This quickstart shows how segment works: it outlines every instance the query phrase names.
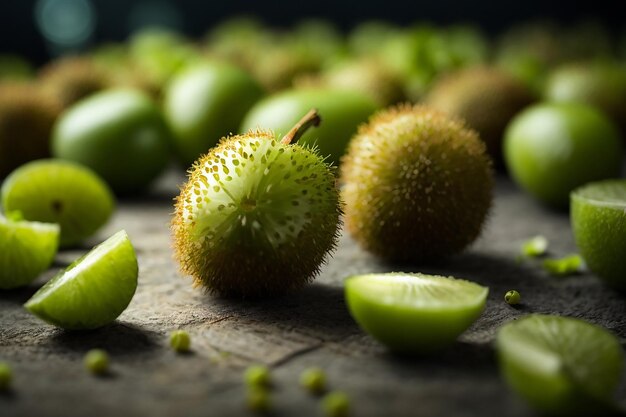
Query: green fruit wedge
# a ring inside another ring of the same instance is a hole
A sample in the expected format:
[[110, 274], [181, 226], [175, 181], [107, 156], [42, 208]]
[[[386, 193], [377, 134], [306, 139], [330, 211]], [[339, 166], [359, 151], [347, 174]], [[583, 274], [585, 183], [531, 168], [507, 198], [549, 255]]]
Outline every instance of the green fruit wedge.
[[262, 90], [252, 77], [239, 68], [224, 64], [208, 63], [187, 70], [176, 76], [165, 91], [164, 104], [165, 117], [172, 131], [176, 149], [182, 163], [188, 165], [205, 153], [223, 137], [237, 131], [246, 113], [262, 95]]
[[505, 161], [511, 175], [518, 185], [538, 200], [555, 208], [567, 208], [569, 201], [569, 193], [576, 188], [588, 182], [619, 177], [622, 163], [623, 147], [619, 132], [615, 124], [597, 109], [584, 104], [566, 103], [545, 103], [532, 106], [523, 111], [514, 118], [507, 128], [504, 141], [504, 153]]
[[345, 296], [348, 307], [353, 317], [363, 329], [392, 350], [405, 353], [428, 353], [447, 347], [479, 317], [485, 306], [488, 288], [465, 280], [420, 274], [392, 273], [354, 276], [347, 279], [345, 285]]
[[113, 322], [128, 306], [137, 288], [138, 266], [135, 251], [125, 231], [122, 230], [70, 265], [65, 271], [61, 271], [28, 300], [25, 306], [30, 312], [49, 323], [62, 328], [76, 330], [97, 328]]
[[2, 204], [5, 212], [20, 211], [26, 220], [60, 224], [61, 230], [60, 244], [65, 247], [76, 244], [91, 236], [107, 222], [114, 210], [115, 202], [113, 195], [107, 184], [88, 168], [68, 161], [56, 160], [39, 160], [25, 164], [11, 173], [4, 182], [1, 189]]
[[501, 370], [508, 384], [535, 409], [545, 414], [574, 416], [609, 415], [614, 412], [613, 395], [620, 379], [623, 366], [623, 352], [617, 338], [604, 329], [578, 319], [555, 316], [534, 314], [505, 325], [498, 331], [496, 342]]
[[57, 252], [59, 241], [60, 229], [57, 224], [44, 223], [10, 219], [0, 216], [0, 289], [10, 289], [28, 285], [50, 266]]
[[626, 180], [609, 180], [600, 182], [592, 183], [577, 189], [571, 195], [571, 223], [578, 248], [589, 269], [609, 285], [617, 289], [626, 290], [626, 227]]
[[358, 125], [366, 121], [377, 108], [372, 99], [362, 93], [354, 91], [323, 89], [303, 89], [286, 91], [269, 97], [256, 104], [246, 116], [240, 129], [241, 132], [259, 128], [266, 129], [272, 129], [278, 137], [282, 137], [312, 108], [317, 109], [322, 121], [318, 128], [307, 131], [298, 141], [298, 145], [316, 145], [319, 149], [319, 153], [323, 156], [331, 155], [329, 160], [337, 164], [342, 156], [351, 137], [356, 133]]
[[171, 140], [169, 131], [159, 109], [148, 96], [139, 91], [122, 89], [103, 91], [78, 102], [64, 113], [55, 126], [51, 143], [52, 153], [55, 157], [80, 163], [92, 169], [106, 181], [117, 194], [130, 194], [142, 191], [165, 169], [169, 159]]

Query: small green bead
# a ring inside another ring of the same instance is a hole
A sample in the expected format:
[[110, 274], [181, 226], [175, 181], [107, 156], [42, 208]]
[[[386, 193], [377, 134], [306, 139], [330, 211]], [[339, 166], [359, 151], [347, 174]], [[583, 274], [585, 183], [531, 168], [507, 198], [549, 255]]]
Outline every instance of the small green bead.
[[326, 384], [326, 377], [324, 373], [321, 369], [317, 368], [309, 368], [302, 372], [300, 376], [300, 385], [304, 388], [313, 393], [320, 393], [324, 391]]
[[328, 394], [322, 399], [322, 407], [325, 415], [329, 417], [345, 417], [349, 415], [350, 406], [348, 397], [345, 393], [336, 391]]
[[505, 294], [504, 299], [506, 303], [510, 305], [514, 305], [519, 304], [521, 300], [521, 296], [519, 292], [515, 290], [510, 290]]
[[257, 387], [249, 390], [247, 394], [246, 403], [249, 410], [256, 412], [261, 413], [265, 412], [269, 410], [271, 406], [271, 402], [269, 394], [266, 389]]
[[109, 364], [109, 356], [107, 352], [103, 350], [99, 349], [92, 349], [85, 355], [84, 360], [84, 364], [87, 370], [94, 374], [98, 375], [102, 375], [108, 372]]
[[523, 243], [522, 247], [522, 252], [524, 256], [529, 257], [537, 257], [545, 255], [547, 251], [548, 245], [547, 239], [543, 236], [536, 236]]
[[270, 373], [268, 368], [262, 365], [253, 365], [246, 369], [244, 376], [245, 381], [248, 386], [253, 387], [264, 387], [269, 385], [270, 381]]
[[4, 362], [0, 362], [0, 391], [6, 390], [10, 387], [13, 375], [12, 370], [8, 364]]
[[191, 340], [189, 335], [186, 331], [178, 330], [171, 333], [170, 338], [170, 346], [177, 352], [188, 352], [191, 344]]

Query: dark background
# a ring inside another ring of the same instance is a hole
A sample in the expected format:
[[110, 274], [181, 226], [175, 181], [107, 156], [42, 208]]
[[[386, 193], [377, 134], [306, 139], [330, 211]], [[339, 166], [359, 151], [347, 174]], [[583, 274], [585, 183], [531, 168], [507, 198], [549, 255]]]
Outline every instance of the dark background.
[[[215, 23], [226, 18], [243, 14], [257, 16], [269, 24], [288, 27], [291, 23], [307, 17], [327, 18], [344, 30], [348, 30], [359, 22], [370, 19], [385, 20], [405, 25], [418, 21], [431, 21], [438, 24], [465, 23], [476, 23], [488, 33], [497, 34], [513, 24], [529, 20], [548, 19], [565, 24], [593, 19], [603, 24], [612, 31], [617, 32], [626, 28], [626, 16], [620, 12], [619, 0], [609, 1], [582, 2], [559, 0], [532, 0], [510, 1], [485, 0], [472, 2], [447, 0], [411, 1], [390, 0], [370, 1], [319, 0], [313, 1], [294, 0], [290, 1], [264, 0], [250, 1], [228, 0], [91, 0], [97, 18], [92, 43], [124, 40], [132, 29], [130, 18], [133, 8], [148, 4], [161, 4], [178, 9], [178, 20], [183, 31], [191, 36], [200, 36]], [[0, 53], [14, 53], [22, 55], [35, 63], [43, 63], [49, 56], [49, 48], [36, 26], [33, 9], [38, 0], [1, 0], [0, 5]]]

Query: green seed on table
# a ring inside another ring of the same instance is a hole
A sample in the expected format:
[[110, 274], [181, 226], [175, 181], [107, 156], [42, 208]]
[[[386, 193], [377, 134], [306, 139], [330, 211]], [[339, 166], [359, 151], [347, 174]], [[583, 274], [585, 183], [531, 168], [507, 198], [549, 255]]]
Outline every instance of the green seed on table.
[[270, 373], [268, 368], [262, 365], [253, 365], [248, 368], [245, 372], [244, 377], [246, 384], [250, 387], [262, 387], [270, 385]]
[[0, 362], [0, 391], [8, 389], [11, 384], [12, 378], [13, 375], [12, 370], [8, 364], [4, 362]]
[[504, 299], [506, 303], [510, 305], [514, 305], [519, 304], [521, 300], [521, 296], [519, 292], [515, 290], [510, 290], [505, 294]]
[[301, 373], [300, 378], [300, 385], [307, 390], [313, 393], [319, 393], [325, 390], [326, 382], [326, 377], [324, 373], [321, 369], [317, 368], [309, 368]]
[[246, 401], [248, 409], [255, 412], [265, 412], [269, 410], [271, 406], [270, 396], [266, 389], [258, 387], [254, 387], [256, 388], [252, 388], [248, 391]]
[[109, 366], [109, 356], [107, 352], [103, 350], [99, 349], [91, 349], [85, 356], [84, 360], [84, 364], [87, 370], [94, 374], [99, 375], [105, 374], [108, 370]]
[[191, 341], [189, 334], [185, 331], [181, 330], [178, 330], [171, 333], [170, 338], [170, 345], [175, 351], [180, 353], [189, 351], [190, 347]]
[[329, 417], [343, 417], [348, 416], [350, 407], [349, 400], [348, 396], [342, 392], [335, 391], [328, 394], [322, 399], [322, 407], [325, 415]]

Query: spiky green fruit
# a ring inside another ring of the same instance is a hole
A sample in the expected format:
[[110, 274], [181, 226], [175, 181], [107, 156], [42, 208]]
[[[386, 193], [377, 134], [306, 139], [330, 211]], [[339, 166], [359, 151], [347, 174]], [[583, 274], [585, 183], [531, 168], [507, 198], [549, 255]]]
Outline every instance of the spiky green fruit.
[[485, 146], [476, 133], [460, 122], [422, 106], [399, 106], [381, 112], [372, 117], [368, 124], [362, 126], [352, 141], [342, 163], [343, 196], [346, 204], [345, 222], [348, 230], [365, 249], [384, 258], [405, 261], [425, 261], [450, 255], [460, 251], [474, 241], [479, 234], [491, 204], [493, 184], [491, 162], [485, 151]]
[[193, 276], [197, 284], [206, 287], [209, 292], [225, 296], [257, 297], [282, 293], [301, 287], [316, 275], [327, 253], [335, 246], [338, 230], [340, 207], [333, 171], [316, 150], [276, 139], [274, 131], [253, 130], [245, 134], [225, 138], [205, 156], [198, 160], [190, 171], [189, 179], [176, 200], [176, 211], [172, 224], [175, 255], [181, 266], [182, 272]]

